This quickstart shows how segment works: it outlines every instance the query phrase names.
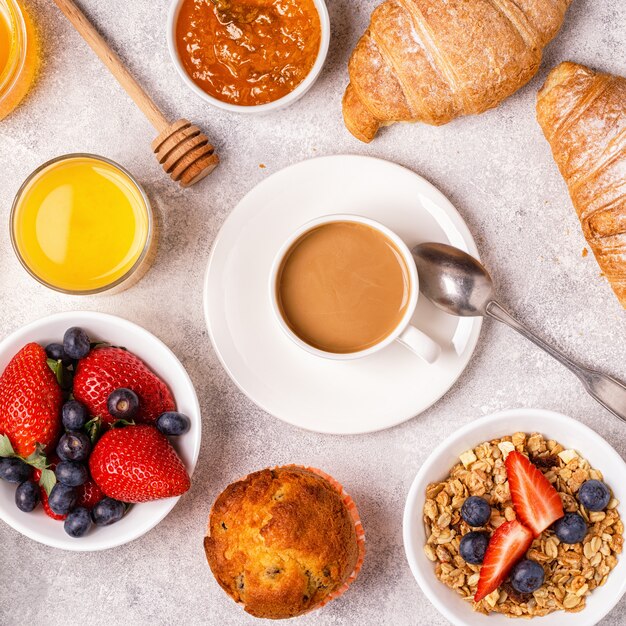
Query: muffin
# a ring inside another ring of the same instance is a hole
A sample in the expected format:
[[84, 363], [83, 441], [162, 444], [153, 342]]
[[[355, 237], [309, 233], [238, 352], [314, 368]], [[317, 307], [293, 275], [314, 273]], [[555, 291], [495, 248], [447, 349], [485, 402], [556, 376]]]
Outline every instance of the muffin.
[[227, 487], [216, 500], [212, 508], [204, 544], [207, 560], [216, 579], [223, 589], [251, 615], [262, 618], [281, 619], [294, 617], [319, 607], [344, 592], [357, 575], [364, 553], [363, 531], [354, 504], [333, 479], [317, 470], [295, 466], [287, 466], [259, 471]]

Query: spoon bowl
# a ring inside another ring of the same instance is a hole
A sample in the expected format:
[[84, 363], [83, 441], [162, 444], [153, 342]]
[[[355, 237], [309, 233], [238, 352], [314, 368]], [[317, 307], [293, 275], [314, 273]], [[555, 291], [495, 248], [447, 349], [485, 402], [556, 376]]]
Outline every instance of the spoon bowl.
[[438, 307], [449, 314], [463, 317], [485, 316], [487, 304], [494, 298], [494, 289], [493, 282], [488, 272], [478, 260], [462, 250], [446, 244], [436, 243], [424, 243], [415, 247], [412, 252], [420, 278], [420, 288], [424, 295]]

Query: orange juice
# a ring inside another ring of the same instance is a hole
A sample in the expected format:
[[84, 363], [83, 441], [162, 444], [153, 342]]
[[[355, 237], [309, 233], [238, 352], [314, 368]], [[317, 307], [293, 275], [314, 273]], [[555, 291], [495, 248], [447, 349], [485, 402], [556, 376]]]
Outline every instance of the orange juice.
[[27, 94], [35, 78], [39, 64], [39, 45], [35, 30], [29, 17], [18, 0], [0, 0], [0, 120], [13, 111]]
[[110, 161], [88, 155], [70, 155], [44, 165], [27, 180], [15, 200], [12, 217], [12, 232], [15, 249], [22, 263], [33, 276], [46, 285], [61, 291], [73, 293], [94, 293], [120, 284], [139, 266], [146, 255], [152, 233], [152, 221], [149, 204], [142, 190], [129, 174]]

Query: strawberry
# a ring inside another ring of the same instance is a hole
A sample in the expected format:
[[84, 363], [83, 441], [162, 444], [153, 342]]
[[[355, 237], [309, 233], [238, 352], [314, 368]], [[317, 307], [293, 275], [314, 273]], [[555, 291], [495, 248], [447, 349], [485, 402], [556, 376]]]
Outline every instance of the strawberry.
[[512, 501], [516, 514], [520, 521], [532, 531], [535, 537], [539, 536], [542, 532], [558, 519], [564, 516], [563, 505], [558, 493], [536, 466], [531, 463], [527, 457], [517, 451], [513, 451], [507, 457], [505, 462]]
[[139, 410], [134, 419], [138, 422], [154, 423], [161, 414], [175, 409], [175, 403], [170, 391], [164, 382], [159, 378], [135, 355], [123, 349], [115, 347], [100, 347], [92, 350], [87, 357], [79, 361], [74, 380], [73, 392], [75, 399], [84, 404], [92, 416], [99, 416], [110, 425], [117, 420], [107, 411], [107, 398], [115, 390], [121, 388], [131, 389], [139, 398]]
[[78, 497], [76, 507], [84, 507], [90, 510], [105, 496], [94, 480], [91, 477], [87, 482], [77, 488]]
[[44, 348], [35, 343], [29, 343], [20, 350], [9, 363], [0, 378], [0, 434], [7, 435], [16, 454], [25, 458], [35, 451], [36, 443], [40, 443], [46, 450], [50, 450], [56, 443], [61, 427], [60, 413], [62, 401], [62, 393], [56, 378], [49, 366]]
[[505, 523], [498, 527], [491, 538], [486, 551], [474, 600], [477, 603], [500, 586], [516, 563], [523, 557], [532, 544], [533, 539], [532, 532], [518, 521], [514, 520]]
[[167, 438], [151, 425], [131, 425], [123, 428], [113, 428], [104, 434], [93, 449], [89, 462], [92, 477], [106, 496], [128, 503], [137, 503], [181, 495], [190, 488], [190, 479], [183, 463]]

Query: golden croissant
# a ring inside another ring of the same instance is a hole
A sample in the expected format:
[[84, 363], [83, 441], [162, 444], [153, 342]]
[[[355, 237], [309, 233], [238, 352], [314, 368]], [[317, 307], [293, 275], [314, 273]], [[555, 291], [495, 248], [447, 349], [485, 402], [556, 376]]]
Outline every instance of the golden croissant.
[[374, 10], [369, 27], [356, 46], [349, 63], [350, 82], [343, 98], [343, 113], [346, 126], [355, 137], [367, 143], [373, 139], [380, 126], [402, 121], [419, 121], [435, 125], [444, 124], [461, 115], [480, 113], [497, 105], [529, 81], [538, 69], [544, 48], [558, 31], [571, 0], [388, 0]]
[[570, 195], [579, 217], [585, 237], [601, 268], [622, 305], [626, 308], [626, 78], [595, 72], [583, 66], [568, 62], [561, 64], [550, 73], [545, 84], [539, 92], [537, 102], [537, 118], [550, 145], [557, 165], [568, 186]]

